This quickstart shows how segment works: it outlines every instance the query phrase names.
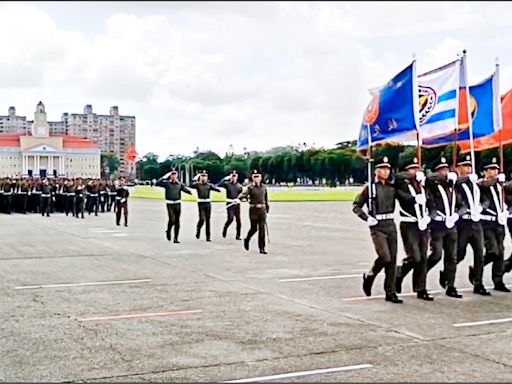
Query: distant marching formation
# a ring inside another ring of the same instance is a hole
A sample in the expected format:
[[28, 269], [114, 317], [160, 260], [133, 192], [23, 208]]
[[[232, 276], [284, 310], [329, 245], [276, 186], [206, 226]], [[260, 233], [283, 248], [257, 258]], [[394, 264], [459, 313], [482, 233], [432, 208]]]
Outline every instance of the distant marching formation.
[[73, 217], [85, 219], [84, 212], [98, 216], [98, 213], [111, 212], [112, 208], [116, 214], [116, 224], [120, 225], [122, 212], [124, 215], [124, 225], [128, 226], [128, 214], [127, 201], [129, 193], [125, 178], [121, 177], [114, 182], [109, 180], [73, 178], [31, 178], [12, 179], [8, 178], [0, 179], [0, 212], [7, 214], [16, 213], [24, 214], [33, 213], [48, 217], [53, 213], [65, 213], [68, 217], [70, 213]]
[[[473, 248], [474, 263], [469, 269], [468, 277], [475, 294], [490, 296], [482, 281], [484, 266], [492, 263], [492, 278], [495, 291], [510, 292], [503, 281], [503, 274], [512, 271], [512, 256], [504, 261], [504, 243], [507, 224], [512, 236], [512, 181], [506, 182], [505, 174], [499, 172], [498, 158], [494, 157], [480, 164], [483, 174], [481, 179], [473, 172], [471, 155], [461, 155], [456, 162], [456, 172], [450, 172], [446, 157], [441, 157], [433, 163], [429, 177], [421, 171], [417, 157], [402, 161], [399, 173], [390, 181], [391, 164], [386, 156], [375, 159], [374, 178], [357, 197], [353, 205], [353, 212], [368, 224], [376, 252], [378, 256], [369, 272], [364, 274], [362, 286], [366, 295], [371, 296], [372, 285], [378, 273], [384, 269], [385, 273], [384, 289], [386, 294], [385, 300], [394, 303], [403, 303], [396, 294], [401, 292], [402, 281], [412, 269], [413, 290], [417, 293], [417, 299], [433, 301], [426, 288], [427, 273], [440, 261], [444, 252], [444, 266], [439, 275], [439, 283], [450, 297], [463, 298], [454, 285], [457, 266], [465, 257], [468, 244]], [[399, 201], [400, 231], [406, 255], [402, 265], [397, 267], [397, 232], [394, 219], [395, 203]], [[431, 252], [427, 257], [429, 243]]]

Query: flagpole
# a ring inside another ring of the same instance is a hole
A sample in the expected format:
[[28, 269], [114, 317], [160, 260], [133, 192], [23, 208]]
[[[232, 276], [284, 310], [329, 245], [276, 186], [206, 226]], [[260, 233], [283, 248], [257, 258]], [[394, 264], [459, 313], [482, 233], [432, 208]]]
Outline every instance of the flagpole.
[[418, 163], [421, 170], [422, 164], [422, 139], [420, 131], [419, 114], [419, 103], [418, 96], [419, 98], [418, 82], [416, 74], [416, 54], [414, 53], [412, 54], [413, 62], [413, 103], [415, 122], [417, 134], [417, 147], [416, 154], [418, 159]]
[[[504, 173], [504, 153], [502, 133], [503, 130], [501, 106], [501, 100], [492, 100], [494, 101], [498, 101], [498, 103], [493, 103], [498, 110], [495, 115], [495, 119], [497, 119], [499, 132], [499, 142], [500, 164], [500, 172]], [[499, 95], [499, 59], [500, 58], [496, 57], [495, 62], [496, 67], [495, 71], [496, 81], [494, 85], [497, 89], [496, 88], [492, 94]]]
[[372, 142], [370, 124], [366, 123], [367, 132], [368, 150], [367, 148], [368, 164], [367, 166], [368, 170], [368, 211], [371, 216], [372, 214], [373, 199], [372, 176], [372, 152], [371, 150]]
[[466, 100], [467, 115], [468, 121], [469, 130], [470, 144], [471, 155], [472, 169], [475, 173], [475, 154], [474, 147], [473, 126], [471, 117], [470, 102], [469, 84], [468, 80], [467, 61], [466, 54], [467, 52], [464, 48], [463, 53], [464, 77], [465, 82]]

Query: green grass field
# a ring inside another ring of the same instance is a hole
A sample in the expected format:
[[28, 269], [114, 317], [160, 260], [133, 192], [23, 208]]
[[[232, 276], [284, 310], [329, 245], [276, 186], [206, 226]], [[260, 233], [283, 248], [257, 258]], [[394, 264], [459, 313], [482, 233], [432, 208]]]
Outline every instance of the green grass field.
[[[277, 191], [269, 191], [269, 201], [274, 202], [295, 202], [318, 201], [353, 201], [356, 195], [354, 192], [345, 192], [338, 189], [327, 189], [324, 191], [302, 191], [291, 188], [289, 190]], [[134, 191], [130, 192], [130, 197], [137, 198], [149, 199], [164, 200], [164, 190], [158, 187], [142, 186], [136, 186]], [[217, 202], [225, 202], [225, 194], [213, 192], [212, 195], [212, 201]], [[182, 196], [183, 201], [195, 202], [197, 197], [188, 195], [183, 193]]]

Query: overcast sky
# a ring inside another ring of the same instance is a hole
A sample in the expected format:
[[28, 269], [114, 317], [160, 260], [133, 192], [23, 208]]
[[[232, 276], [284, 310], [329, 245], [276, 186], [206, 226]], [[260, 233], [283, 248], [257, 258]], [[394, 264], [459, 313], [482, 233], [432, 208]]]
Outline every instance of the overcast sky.
[[420, 73], [454, 60], [461, 49], [468, 49], [469, 83], [476, 83], [493, 73], [496, 55], [501, 59], [500, 86], [502, 93], [512, 87], [512, 3], [478, 3], [420, 2], [414, 3], [360, 2], [326, 3], [288, 2], [235, 3], [213, 2], [71, 2], [17, 3], [1, 2], [0, 7], [0, 87], [0, 114], [6, 114], [9, 106], [16, 106], [18, 115], [27, 115], [31, 120], [38, 100], [44, 101], [50, 120], [59, 120], [63, 112], [82, 112], [85, 104], [93, 104], [93, 112], [107, 114], [111, 105], [118, 105], [121, 114], [135, 115], [137, 119], [137, 149], [140, 155], [153, 151], [162, 157], [179, 153], [188, 155], [196, 148], [213, 150], [223, 155], [232, 143], [236, 153], [246, 149], [263, 150], [275, 146], [306, 142], [331, 148], [338, 141], [356, 139], [364, 110], [369, 101], [367, 89], [384, 83], [410, 63], [415, 51]]

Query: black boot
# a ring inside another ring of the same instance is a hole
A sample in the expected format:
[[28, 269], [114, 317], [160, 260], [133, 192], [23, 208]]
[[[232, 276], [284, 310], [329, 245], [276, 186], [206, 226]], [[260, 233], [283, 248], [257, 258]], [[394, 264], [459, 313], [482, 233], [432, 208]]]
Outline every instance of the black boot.
[[478, 294], [484, 296], [490, 296], [491, 294], [490, 292], [486, 290], [486, 288], [482, 285], [484, 284], [478, 284], [474, 286], [473, 294]]
[[371, 296], [371, 291], [375, 276], [374, 278], [373, 274], [372, 276], [367, 276], [366, 272], [364, 275], [363, 273], [363, 291], [365, 292], [366, 296]]
[[396, 291], [397, 293], [401, 293], [402, 291], [402, 286], [403, 278], [401, 275], [402, 269], [399, 265], [397, 268], [396, 283]]
[[242, 240], [240, 236], [236, 236], [236, 240]]
[[445, 289], [446, 287], [446, 279], [444, 273], [444, 271], [440, 271], [439, 274], [439, 282], [441, 286], [441, 287]]
[[504, 272], [507, 273], [512, 271], [512, 254], [506, 261], [505, 259], [504, 266]]
[[196, 234], [196, 238], [199, 239], [200, 239], [200, 229], [197, 229]]
[[471, 266], [469, 266], [469, 271], [468, 276], [469, 280], [472, 285], [475, 285], [475, 275], [474, 268]]
[[227, 228], [225, 225], [223, 229], [222, 236], [224, 238], [226, 238], [227, 234]]
[[262, 254], [266, 254], [268, 253], [264, 250], [266, 249], [260, 249], [259, 253]]
[[456, 288], [454, 287], [448, 287], [446, 291], [446, 295], [450, 297], [457, 298], [462, 298], [463, 296], [457, 292]]
[[250, 239], [246, 238], [244, 240], [244, 247], [248, 252], [249, 250], [249, 240]]
[[494, 290], [502, 292], [505, 292], [508, 293], [512, 291], [508, 288], [506, 286], [503, 282], [498, 282], [500, 283], [496, 283], [494, 287]]
[[177, 244], [179, 244], [180, 243], [176, 237], [173, 242]]
[[168, 241], [171, 241], [171, 235], [169, 230], [166, 230], [165, 233], [166, 233], [166, 237]]
[[205, 240], [208, 242], [211, 242], [211, 239], [209, 237]]
[[403, 300], [399, 299], [395, 293], [391, 293], [393, 294], [386, 295], [386, 296], [385, 300], [394, 303], [403, 303]]
[[420, 299], [428, 301], [433, 301], [434, 299], [433, 297], [429, 295], [428, 291], [425, 288], [424, 290], [418, 291], [417, 294], [417, 298]]

